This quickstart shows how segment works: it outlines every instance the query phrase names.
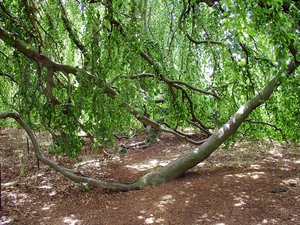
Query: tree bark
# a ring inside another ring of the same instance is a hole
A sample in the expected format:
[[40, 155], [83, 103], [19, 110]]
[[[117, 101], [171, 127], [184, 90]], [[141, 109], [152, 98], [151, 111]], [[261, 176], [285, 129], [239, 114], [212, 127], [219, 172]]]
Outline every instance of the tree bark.
[[[158, 171], [144, 175], [138, 181], [140, 186], [148, 185], [152, 186], [156, 186], [160, 184], [165, 183], [171, 180], [179, 177], [187, 171], [206, 159], [223, 143], [232, 135], [235, 133], [240, 126], [246, 119], [253, 110], [260, 105], [269, 98], [273, 91], [281, 84], [280, 79], [285, 72], [279, 73], [264, 87], [264, 89], [260, 92], [252, 99], [243, 104], [233, 116], [218, 130], [211, 135], [202, 145], [187, 153], [183, 155], [176, 160], [170, 163]], [[299, 64], [290, 63], [288, 66], [288, 70], [284, 74], [288, 76], [292, 74], [299, 65]]]

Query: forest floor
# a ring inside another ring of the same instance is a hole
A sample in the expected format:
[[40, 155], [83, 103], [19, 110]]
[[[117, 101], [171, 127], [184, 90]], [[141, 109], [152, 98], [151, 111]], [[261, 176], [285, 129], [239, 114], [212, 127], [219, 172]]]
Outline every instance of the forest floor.
[[[65, 224], [112, 225], [172, 224], [177, 225], [216, 224], [248, 224], [300, 224], [300, 146], [274, 142], [255, 142], [239, 141], [227, 149], [221, 148], [217, 151], [207, 160], [186, 173], [183, 177], [155, 188], [147, 188], [139, 191], [121, 192], [106, 191], [99, 188], [92, 188], [88, 190], [82, 190], [75, 184], [45, 165], [41, 165], [38, 171], [31, 147], [28, 155], [26, 143], [26, 135], [22, 130], [14, 129], [1, 129], [0, 134], [0, 160], [2, 167], [2, 193], [1, 200], [3, 208], [0, 212], [0, 224], [20, 224], [24, 225], [45, 224], [54, 225]], [[44, 134], [37, 134], [42, 149], [46, 155], [60, 164], [74, 169], [78, 169], [83, 173], [102, 180], [118, 182], [132, 182], [141, 175], [165, 165], [173, 159], [194, 147], [170, 136], [162, 136], [160, 141], [148, 148], [142, 149], [132, 149], [121, 157], [117, 156], [106, 159], [96, 152], [89, 155], [83, 153], [81, 163], [66, 157], [57, 159], [46, 152], [50, 141]], [[144, 140], [142, 135], [131, 139], [123, 139], [127, 143]]]

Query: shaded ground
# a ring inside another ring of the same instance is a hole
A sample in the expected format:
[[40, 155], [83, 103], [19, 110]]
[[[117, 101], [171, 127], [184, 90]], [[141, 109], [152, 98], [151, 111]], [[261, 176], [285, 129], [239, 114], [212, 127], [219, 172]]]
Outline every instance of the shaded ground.
[[[2, 165], [2, 201], [3, 209], [0, 213], [0, 224], [111, 224], [115, 225], [156, 224], [261, 224], [300, 224], [300, 147], [291, 145], [266, 142], [244, 142], [238, 143], [227, 150], [221, 149], [211, 156], [206, 162], [202, 163], [179, 179], [158, 187], [138, 191], [126, 192], [110, 192], [95, 188], [88, 191], [83, 191], [76, 185], [44, 165], [40, 165], [38, 172], [34, 157], [27, 154], [26, 137], [23, 131], [12, 129], [9, 130], [0, 130], [0, 161]], [[59, 163], [72, 168], [76, 168], [84, 173], [100, 179], [123, 182], [131, 182], [140, 175], [165, 164], [193, 147], [180, 141], [175, 138], [163, 136], [159, 142], [147, 149], [137, 149], [131, 150], [122, 157], [115, 157], [107, 159], [96, 153], [92, 155], [82, 155], [83, 160], [80, 165], [69, 159], [58, 159]], [[48, 145], [46, 137], [39, 135], [39, 140], [42, 140], [42, 149], [46, 151]], [[142, 140], [142, 137], [136, 137], [134, 141]]]

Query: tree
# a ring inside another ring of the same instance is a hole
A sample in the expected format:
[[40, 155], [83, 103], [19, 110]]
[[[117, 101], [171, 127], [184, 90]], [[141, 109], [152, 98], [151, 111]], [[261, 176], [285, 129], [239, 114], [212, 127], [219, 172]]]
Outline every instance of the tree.
[[[300, 63], [299, 50], [300, 4], [292, 0], [265, 1], [252, 0], [220, 1], [201, 0], [193, 1], [79, 1], [41, 1], [26, 0], [22, 1], [0, 1], [1, 11], [0, 44], [2, 48], [1, 53], [0, 82], [4, 87], [1, 91], [2, 99], [0, 106], [5, 109], [14, 110], [19, 113], [2, 112], [0, 118], [13, 118], [25, 129], [34, 144], [36, 157], [75, 182], [83, 182], [109, 189], [122, 190], [140, 189], [148, 185], [155, 186], [176, 178], [205, 159], [236, 132], [240, 126], [240, 133], [246, 133], [251, 138], [261, 138], [266, 137], [295, 141], [299, 141], [299, 109], [300, 97], [298, 68]], [[42, 126], [50, 132], [57, 143], [55, 153], [65, 152], [70, 156], [76, 156], [82, 143], [78, 133], [82, 129], [95, 144], [100, 143], [109, 144], [113, 137], [113, 133], [127, 133], [134, 127], [138, 126], [136, 121], [155, 132], [167, 132], [196, 145], [194, 149], [158, 171], [144, 175], [131, 184], [112, 184], [79, 175], [69, 169], [61, 167], [43, 156], [30, 127], [38, 129]], [[179, 128], [194, 126], [208, 138], [202, 140], [193, 140]], [[284, 83], [285, 87], [281, 89], [267, 102], [273, 92]], [[287, 105], [278, 111], [282, 103]], [[262, 125], [266, 129], [259, 132]]]

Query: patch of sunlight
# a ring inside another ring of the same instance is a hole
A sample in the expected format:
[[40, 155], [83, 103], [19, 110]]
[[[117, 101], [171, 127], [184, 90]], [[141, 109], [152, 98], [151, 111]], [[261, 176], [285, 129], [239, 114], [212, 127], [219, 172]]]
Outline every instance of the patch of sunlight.
[[53, 206], [55, 206], [55, 204], [49, 204], [51, 205], [45, 204], [43, 208], [40, 209], [44, 211], [47, 210], [48, 210]]
[[263, 159], [263, 161], [268, 162], [277, 162], [280, 160], [278, 159], [277, 159], [271, 156], [269, 156], [265, 159]]
[[279, 221], [275, 219], [269, 219], [271, 220], [265, 219], [263, 219], [263, 221], [257, 225], [264, 224], [277, 224]]
[[277, 149], [275, 145], [273, 148], [269, 150], [269, 153], [274, 156], [277, 157], [282, 157], [283, 155], [278, 148]]
[[15, 200], [17, 197], [18, 196], [14, 193], [9, 192], [8, 194], [8, 198], [9, 196], [10, 198]]
[[11, 182], [3, 183], [2, 186], [4, 190], [13, 189], [17, 186], [18, 182], [16, 181]]
[[261, 165], [255, 164], [249, 166], [251, 167], [249, 168], [254, 169], [261, 169]]
[[[145, 219], [145, 216], [141, 215], [140, 215], [136, 218], [143, 220], [141, 219]], [[147, 213], [146, 212], [145, 210], [142, 210], [138, 213], [143, 214]]]
[[226, 217], [222, 214], [217, 214], [216, 216], [214, 215], [209, 215], [206, 213], [205, 213], [201, 215], [199, 219], [195, 220], [198, 222], [201, 222], [201, 224], [210, 224], [221, 225], [225, 225], [225, 223], [221, 222], [213, 223], [213, 220], [211, 219], [216, 219], [220, 220], [225, 218]]
[[163, 195], [161, 202], [160, 200], [158, 204], [157, 202], [157, 206], [161, 211], [165, 211], [164, 206], [168, 204], [172, 203], [176, 201], [172, 196], [173, 195], [165, 195], [164, 197]]
[[161, 223], [165, 221], [165, 219], [161, 218], [159, 218], [154, 221], [157, 223]]
[[49, 196], [53, 196], [57, 194], [57, 192], [55, 191], [53, 191], [49, 193]]
[[237, 201], [239, 201], [233, 205], [237, 207], [247, 204], [246, 203], [242, 197], [238, 197], [233, 200]]
[[189, 187], [193, 186], [191, 182], [185, 182], [184, 185], [185, 187]]
[[88, 135], [82, 130], [80, 130], [77, 135], [80, 136], [84, 137]]
[[75, 168], [77, 169], [79, 168], [87, 165], [88, 166], [96, 167], [100, 167], [100, 163], [99, 160], [94, 160], [95, 159], [91, 160], [83, 161], [82, 162], [75, 164]]
[[300, 164], [300, 160], [295, 160], [294, 163], [296, 164]]
[[240, 202], [234, 204], [234, 206], [238, 207], [246, 204], [245, 202], [241, 200]]
[[155, 217], [148, 217], [150, 218], [146, 218], [145, 221], [146, 224], [153, 224], [155, 221]]
[[207, 162], [201, 162], [200, 164], [199, 162], [197, 166], [200, 167], [204, 166], [206, 163]]
[[161, 224], [166, 221], [164, 220], [166, 219], [160, 218], [156, 219], [153, 215], [154, 214], [150, 214], [150, 217], [147, 218], [143, 217], [140, 219], [145, 219], [145, 224], [152, 224], [156, 223], [157, 225], [157, 223]]
[[30, 179], [34, 180], [35, 179], [40, 178], [38, 177], [43, 177], [44, 175], [44, 173], [42, 172], [31, 176]]
[[[232, 124], [228, 122], [220, 128], [217, 132], [218, 133], [218, 137], [222, 137], [224, 134], [226, 130], [230, 130], [231, 125]], [[236, 122], [234, 117], [233, 120], [234, 118], [233, 123], [235, 123]]]
[[75, 215], [72, 214], [72, 215], [68, 217], [64, 217], [63, 220], [64, 223], [70, 225], [76, 225], [81, 224], [84, 222], [81, 220], [75, 219]]
[[200, 148], [196, 148], [192, 151], [196, 154], [197, 154], [199, 149]]
[[236, 201], [238, 202], [234, 204], [234, 206], [239, 207], [244, 205], [246, 204], [245, 200], [250, 198], [249, 195], [246, 195], [246, 192], [242, 192], [239, 197], [234, 197], [234, 201]]
[[51, 189], [53, 187], [50, 185], [41, 185], [43, 186], [39, 186], [38, 188], [43, 189]]
[[239, 114], [243, 114], [245, 110], [246, 107], [243, 105], [238, 109], [239, 110], [235, 113]]
[[280, 170], [285, 171], [290, 171], [292, 169], [288, 167], [280, 167]]
[[300, 186], [300, 178], [297, 178], [293, 179], [286, 179], [282, 181], [283, 183], [294, 187], [296, 186]]
[[2, 225], [11, 224], [12, 220], [11, 218], [5, 216], [1, 216], [0, 220], [0, 224]]
[[31, 202], [33, 200], [28, 199], [28, 195], [27, 194], [19, 193], [15, 193], [17, 194], [13, 193], [10, 192], [8, 193], [7, 194], [10, 199], [12, 199], [12, 202], [17, 205], [21, 203], [27, 202]]
[[253, 179], [257, 179], [260, 178], [261, 175], [265, 174], [265, 172], [250, 172], [246, 173], [234, 174], [229, 174], [224, 176], [225, 178], [229, 177], [233, 177], [234, 176], [240, 178], [249, 177]]
[[169, 162], [170, 164], [170, 160], [164, 160], [160, 161], [156, 159], [152, 159], [148, 161], [143, 163], [139, 163], [131, 165], [126, 165], [127, 168], [134, 169], [139, 171], [143, 171], [147, 170], [152, 169], [158, 166], [166, 166]]

